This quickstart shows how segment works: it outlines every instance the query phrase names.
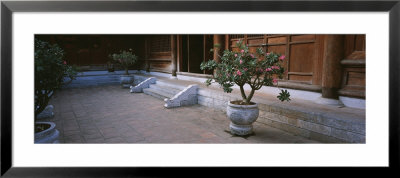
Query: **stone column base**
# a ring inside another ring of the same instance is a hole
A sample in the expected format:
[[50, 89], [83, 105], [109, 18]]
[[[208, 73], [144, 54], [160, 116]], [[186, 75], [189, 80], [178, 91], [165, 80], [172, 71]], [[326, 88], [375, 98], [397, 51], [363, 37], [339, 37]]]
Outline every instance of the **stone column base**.
[[345, 106], [340, 100], [336, 99], [326, 98], [321, 97], [319, 98], [314, 102], [316, 103], [326, 105], [331, 105], [340, 107], [344, 107]]

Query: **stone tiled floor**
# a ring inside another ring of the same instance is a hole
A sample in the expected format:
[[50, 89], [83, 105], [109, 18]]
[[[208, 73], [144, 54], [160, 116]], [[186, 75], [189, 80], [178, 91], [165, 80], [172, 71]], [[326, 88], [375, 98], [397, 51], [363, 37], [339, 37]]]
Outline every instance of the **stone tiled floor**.
[[255, 135], [245, 138], [239, 137], [235, 137], [228, 133], [229, 127], [229, 121], [224, 112], [214, 110], [207, 107], [198, 105], [169, 109], [164, 108], [163, 101], [141, 93], [131, 94], [128, 89], [123, 89], [117, 85], [102, 86], [81, 88], [72, 88], [64, 89], [55, 94], [50, 103], [54, 105], [54, 110], [55, 116], [48, 120], [55, 122], [60, 133], [60, 143], [318, 143], [318, 142], [288, 133], [256, 122], [254, 125]]

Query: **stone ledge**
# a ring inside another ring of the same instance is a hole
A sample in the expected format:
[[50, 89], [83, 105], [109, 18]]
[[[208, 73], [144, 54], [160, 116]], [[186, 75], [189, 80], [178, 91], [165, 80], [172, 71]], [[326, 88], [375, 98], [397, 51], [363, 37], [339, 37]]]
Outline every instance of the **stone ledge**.
[[348, 141], [344, 140], [329, 136], [325, 135], [315, 132], [301, 128], [291, 125], [283, 123], [276, 121], [271, 120], [260, 117], [257, 121], [257, 122], [271, 126], [285, 131], [290, 133], [314, 140], [327, 143], [343, 143]]
[[[260, 112], [260, 116], [257, 121], [304, 137], [325, 142], [340, 143], [365, 143], [365, 110], [353, 108], [341, 107], [317, 104], [310, 101], [293, 98], [291, 102], [280, 102], [275, 95], [267, 94], [263, 92], [256, 93], [252, 101], [259, 103]], [[241, 99], [239, 91], [235, 89], [232, 93], [228, 94], [223, 92], [220, 88], [213, 86], [208, 87], [199, 82], [198, 97], [198, 104], [211, 107], [217, 110], [226, 111], [228, 101]], [[197, 82], [177, 80], [163, 80], [159, 81], [161, 82], [179, 88], [188, 84], [192, 84]]]
[[[260, 115], [258, 121], [286, 131], [312, 139], [325, 142], [341, 143], [345, 142], [354, 143], [365, 143], [365, 119], [360, 118], [360, 115], [349, 113], [341, 113], [340, 109], [344, 108], [337, 108], [337, 111], [318, 109], [305, 106], [298, 106], [294, 104], [288, 104], [277, 102], [266, 102], [264, 99], [264, 103], [258, 102], [260, 111]], [[224, 93], [201, 89], [198, 91], [198, 104], [214, 108], [226, 112], [227, 102], [231, 100], [236, 100], [240, 98], [234, 95], [228, 95]]]
[[[336, 140], [343, 140], [340, 142], [361, 143], [365, 143], [365, 135], [352, 132], [347, 130], [339, 129], [318, 124], [305, 121], [299, 119], [295, 119], [289, 118], [284, 116], [263, 111], [261, 111], [259, 117], [260, 118], [256, 121], [268, 124], [268, 123], [275, 122], [274, 127], [282, 129], [287, 129], [287, 127], [293, 128], [289, 131], [293, 131], [295, 133], [299, 132], [299, 130], [295, 131], [292, 129], [298, 129], [310, 131], [310, 133], [314, 132], [314, 137], [317, 133], [319, 138], [318, 141], [331, 142], [333, 137], [335, 141]], [[307, 134], [302, 134], [303, 137], [311, 138], [311, 136]]]
[[133, 93], [139, 93], [143, 92], [143, 89], [148, 88], [149, 88], [150, 85], [155, 83], [156, 82], [156, 78], [155, 77], [151, 77], [149, 78], [148, 78], [136, 85], [129, 87], [131, 88], [130, 92]]
[[346, 130], [360, 134], [365, 134], [365, 118], [363, 119], [359, 118], [356, 114], [348, 113], [341, 113], [339, 110], [342, 108], [338, 108], [338, 111], [334, 112], [335, 111], [322, 110], [318, 110], [313, 108], [309, 108], [290, 105], [290, 106], [278, 104], [272, 105], [260, 104], [259, 105], [260, 110], [262, 110], [273, 113], [285, 116], [291, 118], [297, 119], [308, 122], [341, 129]]
[[169, 99], [165, 99], [165, 105], [163, 105], [167, 108], [170, 108], [184, 106], [197, 104], [198, 103], [198, 99], [197, 94], [198, 85], [190, 85], [181, 91], [171, 98]]

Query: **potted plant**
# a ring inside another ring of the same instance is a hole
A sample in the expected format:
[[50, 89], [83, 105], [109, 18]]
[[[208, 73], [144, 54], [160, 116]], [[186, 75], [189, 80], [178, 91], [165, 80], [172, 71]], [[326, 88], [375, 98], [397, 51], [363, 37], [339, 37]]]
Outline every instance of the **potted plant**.
[[[232, 101], [228, 101], [227, 112], [227, 117], [231, 120], [230, 127], [231, 133], [237, 135], [247, 135], [251, 134], [253, 129], [252, 124], [258, 118], [259, 112], [257, 103], [251, 102], [251, 100], [256, 90], [260, 89], [264, 86], [272, 86], [278, 82], [278, 78], [283, 79], [284, 68], [281, 66], [281, 62], [285, 59], [285, 55], [281, 55], [272, 52], [268, 53], [263, 52], [262, 48], [257, 49], [256, 53], [254, 54], [250, 52], [248, 46], [244, 45], [242, 41], [238, 41], [237, 44], [239, 51], [235, 52], [236, 51], [225, 50], [220, 58], [221, 60], [218, 64], [215, 60], [211, 60], [201, 63], [201, 70], [215, 70], [213, 78], [209, 78], [206, 82], [207, 86], [214, 82], [218, 83], [226, 93], [232, 93], [232, 87], [236, 84], [240, 89], [242, 100]], [[290, 95], [287, 90], [281, 90], [281, 91], [277, 98], [282, 101], [290, 101]], [[246, 94], [244, 87], [247, 83], [251, 89], [250, 93]], [[214, 46], [219, 48], [219, 45]]]
[[[64, 56], [64, 51], [56, 44], [52, 44], [36, 39], [35, 40], [34, 64], [35, 84], [34, 108], [35, 120], [35, 124], [34, 128], [35, 132], [35, 143], [57, 143], [59, 133], [57, 129], [55, 129], [55, 124], [52, 122], [42, 122], [38, 121], [40, 114], [48, 116], [52, 116], [52, 110], [53, 106], [48, 104], [55, 91], [61, 88], [64, 84], [64, 78], [67, 77], [71, 78], [72, 81], [76, 75], [76, 71], [63, 60]], [[42, 113], [46, 112], [45, 114]]]
[[124, 74], [120, 76], [120, 83], [123, 88], [129, 88], [130, 86], [133, 82], [133, 76], [130, 76], [128, 72], [129, 67], [133, 65], [137, 62], [138, 57], [132, 53], [132, 49], [130, 49], [127, 51], [124, 50], [119, 53], [117, 53], [110, 55], [111, 58], [117, 63], [118, 63], [124, 68], [125, 72]]
[[108, 72], [114, 72], [115, 68], [114, 69], [114, 64], [113, 59], [112, 61], [108, 61], [107, 64], [107, 68]]

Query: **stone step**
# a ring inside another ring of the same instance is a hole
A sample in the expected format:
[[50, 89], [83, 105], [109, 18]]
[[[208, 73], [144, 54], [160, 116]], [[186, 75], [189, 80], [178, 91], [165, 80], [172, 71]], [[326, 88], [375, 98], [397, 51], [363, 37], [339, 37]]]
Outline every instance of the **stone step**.
[[[311, 139], [329, 143], [366, 143], [366, 133], [365, 110], [346, 107], [340, 107], [328, 105], [317, 104], [312, 101], [302, 99], [294, 98], [289, 102], [281, 102], [277, 99], [275, 94], [268, 93], [263, 90], [255, 94], [252, 101], [259, 104], [260, 113], [257, 122], [261, 124], [265, 124], [285, 131]], [[202, 83], [197, 83], [199, 87], [197, 91], [197, 104], [207, 106], [219, 110], [226, 111], [228, 101], [241, 99], [241, 95], [238, 89], [235, 88], [232, 93], [226, 94], [219, 87], [207, 87]], [[155, 83], [161, 87], [168, 87], [182, 90], [186, 87], [197, 82], [161, 78]]]
[[175, 95], [181, 91], [180, 89], [173, 88], [166, 86], [164, 86], [156, 84], [152, 84], [151, 86], [150, 84], [150, 88], [151, 88], [155, 90], [159, 90], [166, 93], [173, 95]]
[[181, 85], [173, 83], [167, 81], [158, 80], [156, 81], [156, 85], [157, 85], [161, 87], [167, 87], [178, 90], [182, 90], [186, 88], [189, 85]]
[[168, 99], [173, 97], [175, 95], [168, 93], [167, 93], [163, 91], [154, 89], [155, 88], [145, 88], [144, 90], [143, 88], [143, 93], [147, 94], [160, 99], [164, 100], [165, 98], [169, 98]]
[[[289, 103], [276, 101], [277, 100], [257, 95], [252, 101], [258, 103], [260, 111], [257, 122], [269, 125], [282, 130], [311, 139], [331, 143], [341, 143], [345, 142], [354, 143], [365, 143], [365, 131], [366, 127], [365, 122], [365, 111], [363, 114], [363, 110], [351, 108], [337, 108], [333, 109], [332, 106], [320, 106], [317, 109], [313, 103], [302, 103], [297, 100]], [[226, 111], [228, 101], [240, 99], [240, 95], [237, 93], [226, 94], [221, 91], [205, 89], [200, 89], [198, 93], [198, 104], [210, 107], [224, 111]]]

